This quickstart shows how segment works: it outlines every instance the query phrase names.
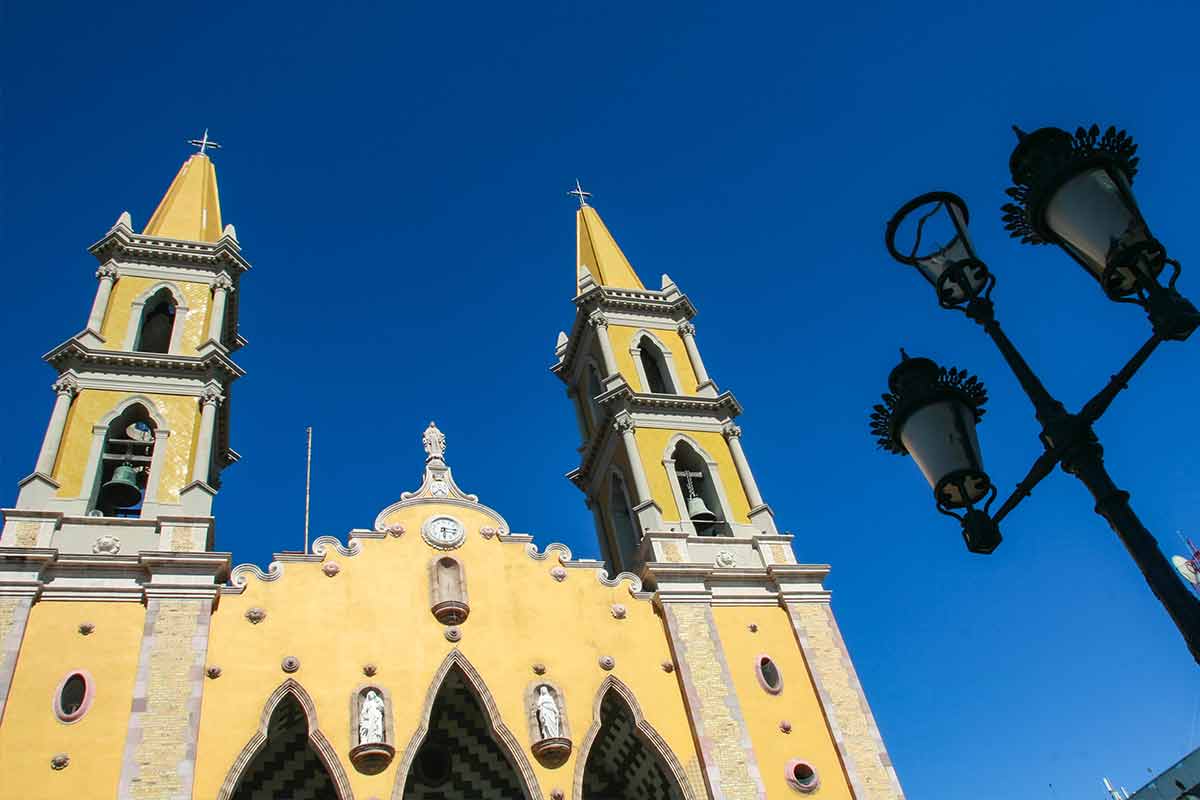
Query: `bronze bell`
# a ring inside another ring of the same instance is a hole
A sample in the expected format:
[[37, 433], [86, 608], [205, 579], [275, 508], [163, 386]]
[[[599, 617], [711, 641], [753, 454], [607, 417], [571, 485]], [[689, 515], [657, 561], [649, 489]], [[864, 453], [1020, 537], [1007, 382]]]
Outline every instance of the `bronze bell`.
[[715, 522], [717, 519], [716, 515], [708, 508], [701, 497], [693, 494], [687, 501], [687, 508], [690, 519], [696, 522], [707, 523]]
[[116, 467], [111, 480], [105, 483], [100, 490], [99, 505], [105, 508], [128, 508], [136, 505], [142, 500], [142, 493], [137, 481], [137, 469], [127, 462]]

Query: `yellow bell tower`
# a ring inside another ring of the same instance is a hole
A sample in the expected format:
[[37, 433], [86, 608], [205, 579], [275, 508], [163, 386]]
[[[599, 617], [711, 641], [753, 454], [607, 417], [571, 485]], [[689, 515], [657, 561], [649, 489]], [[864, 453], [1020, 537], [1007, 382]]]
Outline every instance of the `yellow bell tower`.
[[0, 545], [99, 554], [158, 550], [203, 551], [211, 548], [211, 505], [224, 468], [239, 458], [229, 445], [229, 388], [243, 372], [230, 357], [244, 342], [237, 332], [237, 291], [242, 274], [248, 269], [232, 225], [222, 226], [215, 168], [206, 150], [217, 146], [205, 134], [198, 151], [184, 162], [143, 231], [136, 234], [128, 211], [89, 251], [99, 260], [97, 292], [82, 331], [51, 350], [44, 359], [58, 371], [49, 424], [32, 474], [21, 481], [16, 508], [6, 510]]
[[[577, 253], [576, 320], [571, 334], [560, 333], [554, 372], [565, 381], [576, 408], [583, 440], [581, 464], [567, 476], [584, 492], [593, 510], [605, 559], [614, 570], [640, 574], [645, 562], [676, 557], [684, 543], [691, 541], [698, 554], [731, 553], [740, 562], [771, 563], [771, 545], [783, 546], [788, 538], [779, 536], [770, 507], [763, 500], [741, 444], [741, 429], [733, 422], [742, 409], [730, 391], [719, 391], [706, 369], [696, 342], [695, 306], [665, 274], [659, 290], [647, 290], [594, 208], [582, 201], [577, 213]], [[644, 534], [651, 531], [666, 538], [657, 558]]]

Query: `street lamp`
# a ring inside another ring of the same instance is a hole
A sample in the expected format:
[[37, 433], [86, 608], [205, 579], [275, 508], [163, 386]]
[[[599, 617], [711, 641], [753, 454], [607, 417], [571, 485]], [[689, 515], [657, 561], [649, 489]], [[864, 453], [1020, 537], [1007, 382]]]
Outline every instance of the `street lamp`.
[[[1016, 128], [1019, 141], [1009, 162], [1015, 186], [1007, 192], [1017, 203], [1003, 206], [1005, 226], [1025, 243], [1057, 243], [1099, 281], [1111, 300], [1138, 304], [1147, 310], [1154, 333], [1097, 394], [1073, 414], [1051, 395], [999, 325], [990, 295], [997, 280], [972, 246], [967, 229], [969, 215], [964, 200], [949, 192], [930, 192], [907, 202], [888, 223], [885, 238], [888, 251], [897, 261], [915, 268], [934, 288], [940, 306], [961, 312], [981, 326], [994, 342], [1035, 408], [1043, 450], [1025, 477], [993, 515], [989, 510], [997, 492], [983, 467], [975, 426], [983, 415], [987, 392], [979, 381], [962, 370], [942, 368], [929, 359], [906, 356], [888, 377], [888, 392], [871, 414], [871, 429], [883, 450], [912, 457], [933, 489], [938, 511], [959, 519], [968, 551], [988, 554], [1001, 543], [999, 523], [1057, 466], [1080, 479], [1096, 499], [1095, 509], [1117, 533], [1200, 664], [1200, 601], [1185, 587], [1129, 504], [1129, 495], [1114, 484], [1104, 465], [1102, 448], [1092, 427], [1162, 341], [1184, 341], [1200, 324], [1200, 312], [1174, 289], [1181, 268], [1150, 233], [1130, 187], [1137, 167], [1136, 147], [1126, 133], [1094, 127], [1071, 134], [1049, 127], [1027, 135]], [[1173, 269], [1166, 287], [1158, 280], [1167, 265]], [[900, 247], [897, 238], [911, 235], [911, 246]]]

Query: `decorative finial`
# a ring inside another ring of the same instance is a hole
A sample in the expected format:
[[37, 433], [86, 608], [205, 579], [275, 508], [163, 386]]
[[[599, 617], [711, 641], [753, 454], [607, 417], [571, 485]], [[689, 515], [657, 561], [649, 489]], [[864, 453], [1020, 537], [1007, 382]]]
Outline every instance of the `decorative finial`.
[[1014, 133], [1017, 137], [1019, 141], [1024, 139], [1028, 134], [1015, 124], [1011, 126]]
[[443, 459], [446, 447], [446, 436], [438, 429], [432, 420], [424, 433], [422, 438], [424, 449], [427, 454], [427, 461]]
[[586, 198], [590, 197], [592, 193], [583, 190], [578, 179], [577, 178], [575, 189], [567, 192], [568, 195], [577, 197], [581, 208], [586, 207], [588, 204]]
[[910, 357], [902, 346], [900, 349], [901, 360], [906, 361], [910, 359]]
[[220, 144], [208, 138], [208, 129], [206, 128], [201, 139], [194, 139], [188, 140], [188, 143], [199, 148], [199, 154], [205, 155], [208, 148], [217, 149], [222, 149]]

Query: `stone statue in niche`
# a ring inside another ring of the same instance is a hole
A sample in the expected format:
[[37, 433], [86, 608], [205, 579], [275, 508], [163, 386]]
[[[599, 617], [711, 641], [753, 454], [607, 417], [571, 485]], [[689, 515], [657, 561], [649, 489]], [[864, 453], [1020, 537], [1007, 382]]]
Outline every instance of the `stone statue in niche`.
[[543, 685], [539, 688], [536, 703], [536, 716], [540, 733], [542, 739], [548, 739], [557, 738], [561, 735], [560, 716], [556, 700], [547, 686]]
[[370, 689], [362, 701], [359, 716], [359, 744], [379, 743], [384, 741], [384, 725], [383, 721], [384, 701], [377, 691]]

